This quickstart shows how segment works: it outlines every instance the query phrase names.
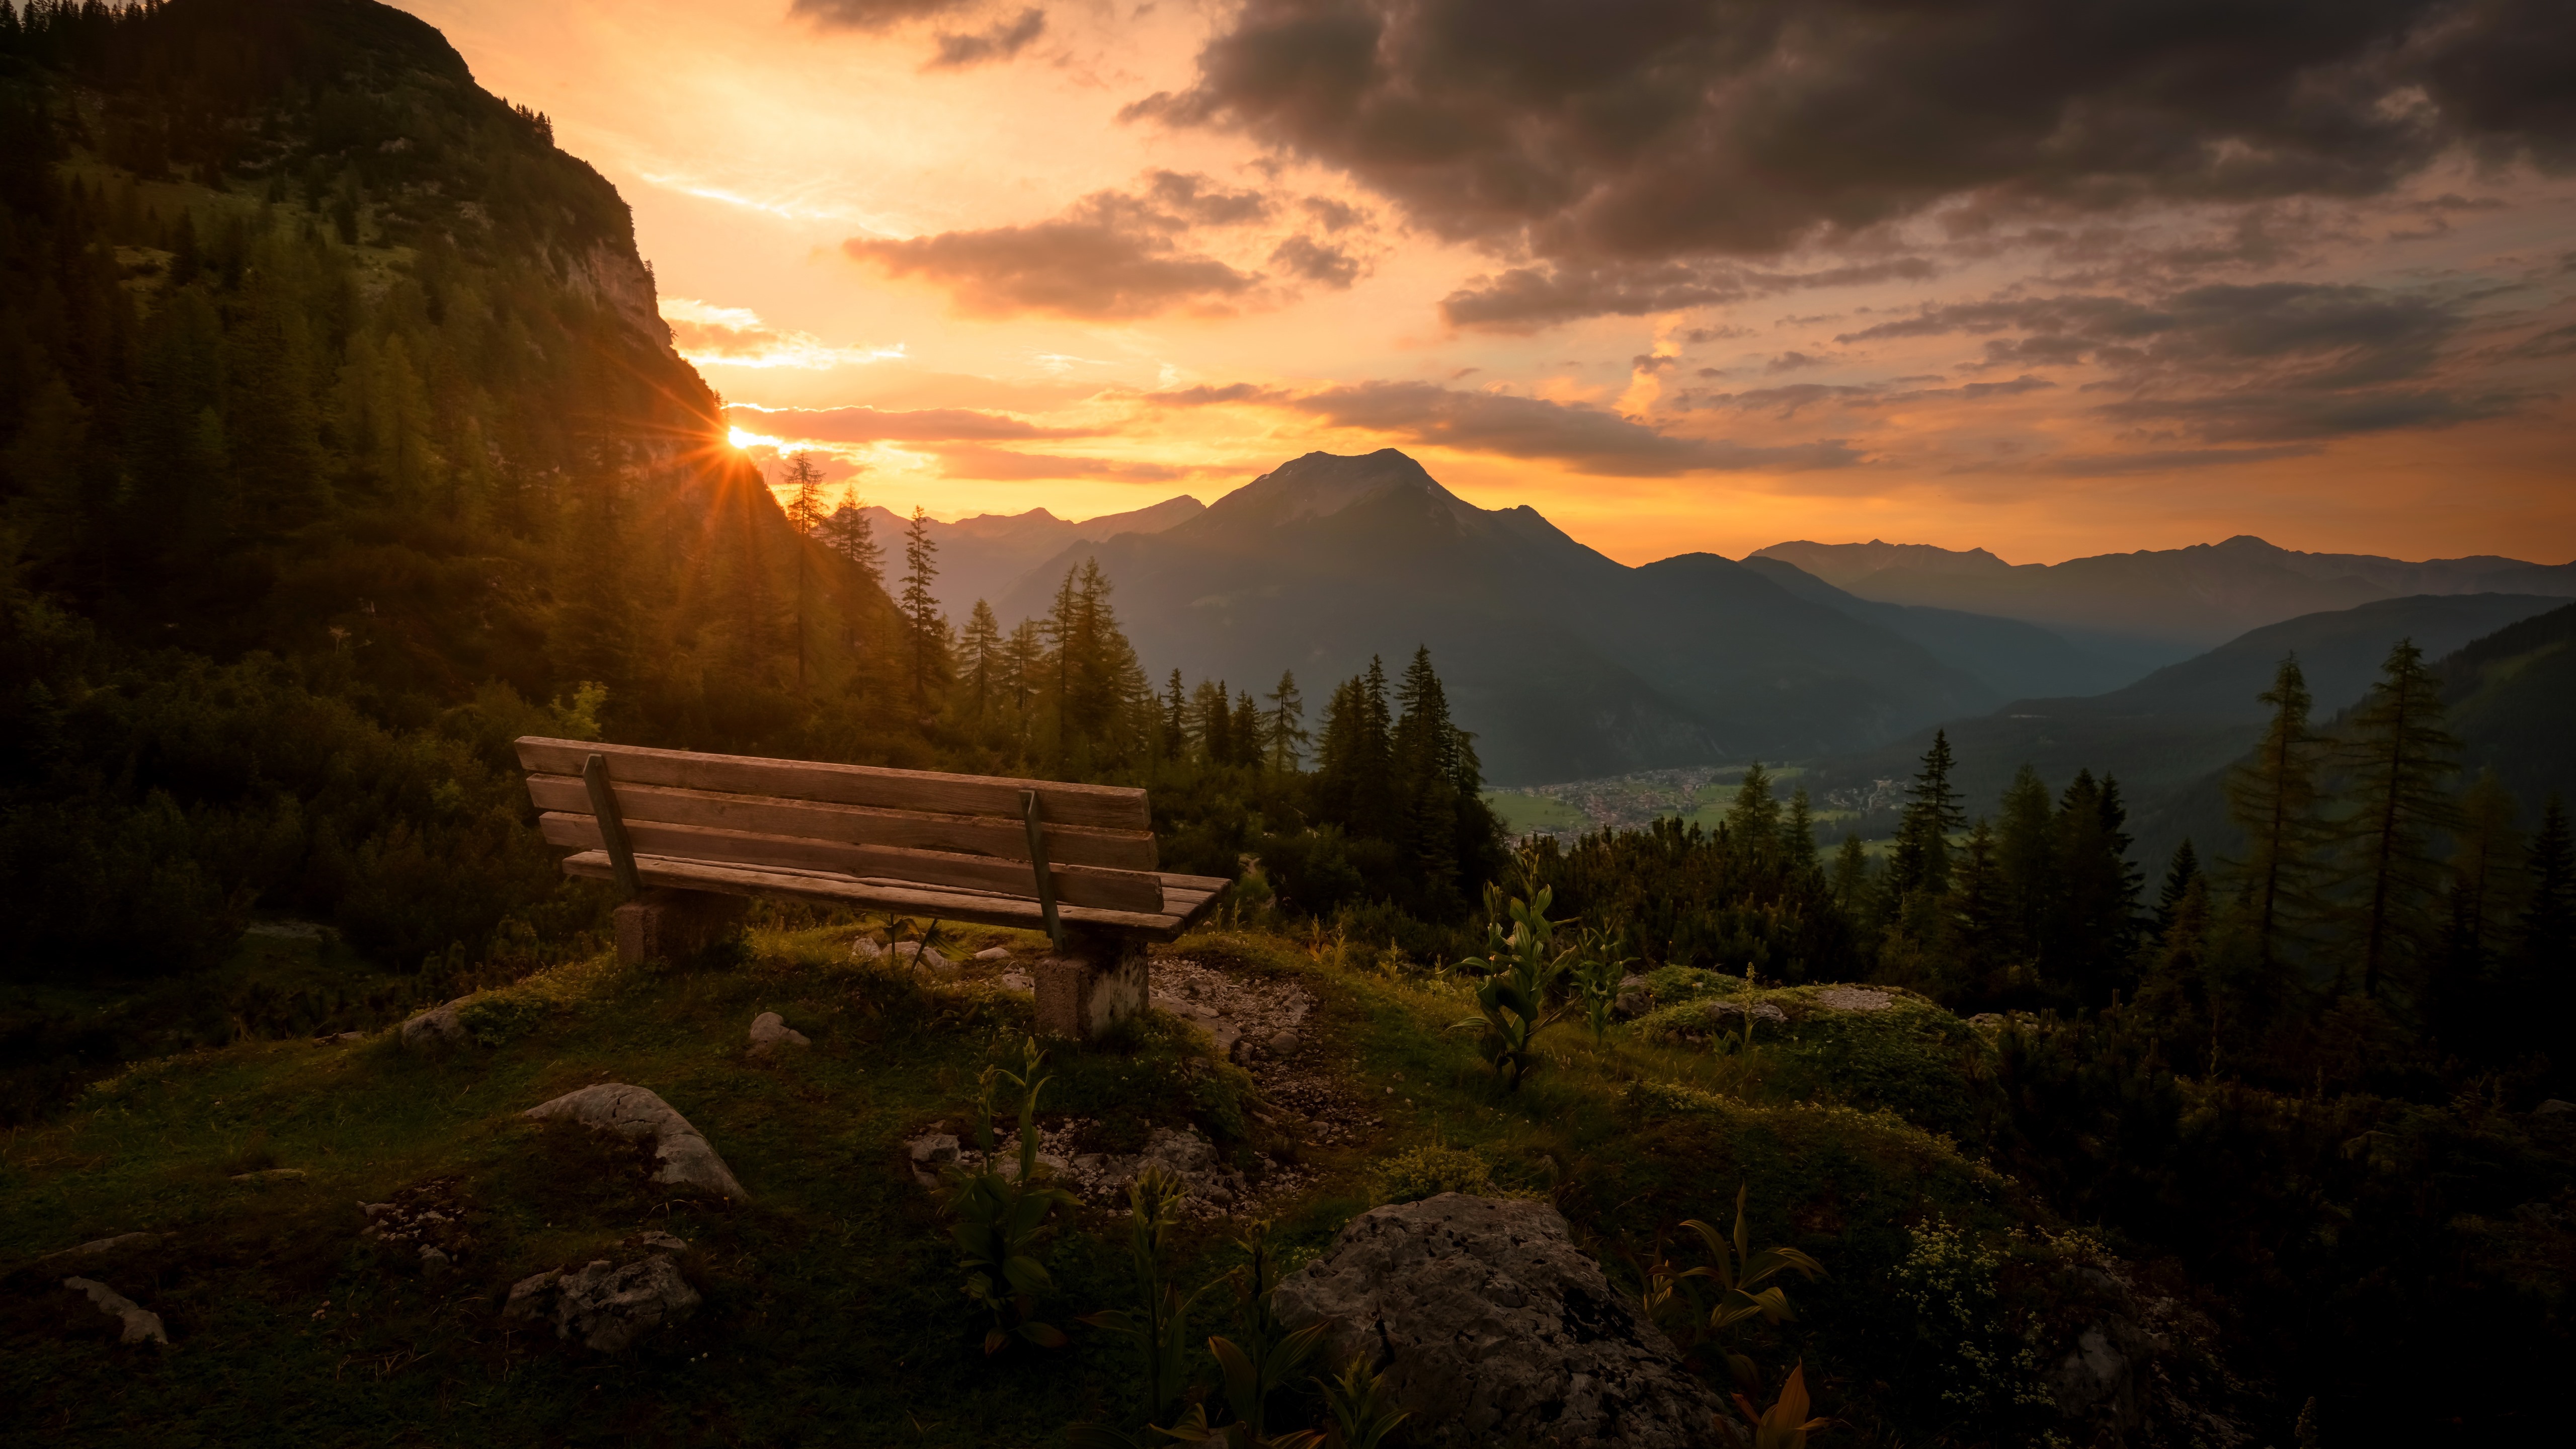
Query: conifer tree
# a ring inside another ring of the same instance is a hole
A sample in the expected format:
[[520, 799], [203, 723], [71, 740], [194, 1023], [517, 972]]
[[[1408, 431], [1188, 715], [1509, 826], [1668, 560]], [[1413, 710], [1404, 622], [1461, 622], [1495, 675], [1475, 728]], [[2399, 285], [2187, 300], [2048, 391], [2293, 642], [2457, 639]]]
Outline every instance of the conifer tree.
[[1194, 692], [1190, 712], [1194, 727], [1193, 734], [1202, 762], [1213, 769], [1230, 764], [1233, 755], [1231, 705], [1225, 686], [1221, 681], [1203, 680]]
[[2364, 996], [2376, 997], [2390, 975], [2408, 969], [2430, 935], [2428, 904], [2440, 890], [2442, 873], [2433, 842], [2456, 821], [2456, 807], [2443, 786], [2455, 769], [2460, 744], [2445, 728], [2438, 680], [2423, 663], [2420, 648], [2402, 639], [2383, 664], [2382, 676], [2349, 722], [2337, 752], [2338, 763], [2351, 784], [2352, 809], [2338, 831], [2341, 894], [2346, 914], [2346, 955], [2337, 973], [2356, 960], [2361, 969]]
[[1936, 730], [1936, 739], [1923, 757], [1922, 766], [1910, 791], [1912, 798], [1901, 819], [1891, 852], [1886, 887], [1892, 900], [1911, 894], [1938, 895], [1948, 887], [1948, 836], [1967, 824], [1957, 793], [1948, 780], [1956, 761], [1944, 730]]
[[1246, 768], [1259, 769], [1264, 761], [1263, 716], [1250, 691], [1238, 691], [1230, 733], [1235, 751], [1233, 763]]
[[2024, 762], [2000, 799], [1997, 849], [1999, 870], [2008, 900], [2008, 950], [2019, 959], [2035, 959], [2059, 894], [2056, 814], [2053, 798], [2034, 768]]
[[822, 475], [810, 452], [800, 451], [789, 457], [784, 477], [791, 491], [785, 510], [788, 523], [796, 538], [795, 600], [792, 612], [795, 641], [797, 687], [801, 694], [807, 686], [807, 602], [808, 590], [805, 541], [812, 537], [824, 519], [821, 496]]
[[1006, 671], [1015, 741], [1024, 755], [1032, 743], [1032, 709], [1044, 688], [1045, 640], [1038, 621], [1024, 619], [1011, 633], [1005, 651]]
[[2576, 836], [2572, 836], [2568, 814], [2561, 800], [2553, 795], [2544, 808], [2541, 824], [2529, 842], [2524, 863], [2527, 893], [2514, 925], [2509, 980], [2527, 1043], [2550, 1053], [2560, 1082], [2569, 1079], [2563, 1026], [2576, 1009]]
[[2105, 1004], [2130, 972], [2139, 923], [2136, 908], [2142, 880], [2126, 857], [2131, 838], [2125, 833], [2125, 811], [2116, 779], [2107, 776], [2097, 784], [2088, 770], [2080, 770], [2060, 800], [2056, 852], [2060, 889], [2040, 948], [2044, 975], [2091, 1007]]
[[989, 706], [1005, 672], [1004, 645], [997, 619], [988, 602], [979, 598], [973, 606], [961, 640], [961, 653], [967, 677], [971, 717], [979, 729], [985, 725]]
[[1780, 814], [1779, 806], [1771, 791], [1770, 778], [1758, 760], [1749, 766], [1724, 818], [1729, 839], [1738, 850], [1746, 851], [1758, 858], [1768, 858], [1776, 852], [1779, 844]]
[[1163, 759], [1177, 761], [1187, 753], [1190, 741], [1189, 718], [1189, 698], [1185, 691], [1182, 672], [1175, 667], [1170, 673], [1160, 704]]
[[1833, 897], [1845, 916], [1857, 922], [1868, 896], [1870, 867], [1865, 846], [1856, 834], [1846, 833], [1836, 851], [1832, 877]]
[[900, 603], [904, 614], [909, 668], [915, 713], [925, 719], [930, 715], [932, 689], [945, 681], [947, 622], [939, 612], [932, 586], [938, 572], [935, 560], [937, 545], [928, 533], [926, 508], [916, 503], [905, 539], [906, 572]]
[[2294, 654], [2281, 661], [2272, 687], [2258, 698], [2272, 708], [2272, 718], [2252, 759], [2230, 771], [2225, 787], [2230, 818], [2247, 840], [2246, 857], [2228, 866], [2245, 900], [2257, 969], [2267, 977], [2277, 976], [2290, 943], [2316, 909], [2320, 739], [2309, 728], [2311, 700]]
[[1944, 999], [1960, 1005], [1989, 1003], [1999, 990], [2008, 959], [2005, 939], [2010, 905], [1997, 861], [1997, 841], [1988, 821], [1977, 819], [1955, 864], [1943, 919], [1945, 980], [1940, 983]]
[[1303, 705], [1293, 672], [1284, 670], [1279, 683], [1266, 698], [1269, 704], [1264, 737], [1271, 769], [1281, 774], [1294, 773], [1298, 768], [1311, 739], [1303, 723]]
[[2154, 934], [2159, 940], [2172, 923], [2176, 909], [2193, 882], [2202, 875], [2192, 841], [2186, 837], [2176, 849], [2160, 890], [2154, 917]]
[[854, 496], [847, 497], [829, 516], [821, 529], [826, 542], [835, 552], [858, 567], [875, 586], [883, 590], [883, 546], [874, 538], [873, 525], [862, 502]]
[[1786, 817], [1780, 827], [1779, 837], [1784, 860], [1793, 870], [1801, 873], [1812, 872], [1818, 867], [1818, 856], [1814, 834], [1815, 825], [1809, 793], [1803, 784], [1793, 793]]

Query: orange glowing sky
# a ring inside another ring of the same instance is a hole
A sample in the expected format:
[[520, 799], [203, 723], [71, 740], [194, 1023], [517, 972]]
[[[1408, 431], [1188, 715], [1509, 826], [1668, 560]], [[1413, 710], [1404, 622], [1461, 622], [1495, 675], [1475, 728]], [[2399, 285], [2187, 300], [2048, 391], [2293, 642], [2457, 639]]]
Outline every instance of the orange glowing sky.
[[[2413, 152], [2380, 183], [2288, 184], [2075, 201], [1991, 178], [1909, 188], [1857, 223], [1849, 187], [1832, 224], [1585, 254], [1558, 222], [1491, 224], [1399, 165], [1167, 99], [1220, 93], [1202, 52], [1250, 25], [1236, 5], [884, 0], [660, 0], [412, 0], [496, 93], [550, 113], [559, 145], [597, 166], [627, 198], [681, 348], [733, 406], [737, 437], [755, 448], [811, 446], [867, 501], [947, 516], [1044, 506], [1067, 518], [1127, 510], [1185, 491], [1208, 501], [1294, 454], [1400, 446], [1480, 506], [1534, 505], [1573, 535], [1631, 564], [1696, 549], [1736, 556], [1780, 539], [1889, 540], [1990, 548], [2016, 563], [2259, 534], [2288, 547], [2424, 557], [2491, 552], [2556, 563], [2576, 554], [2576, 482], [2566, 385], [2576, 360], [2576, 182], [2499, 140]], [[1636, 205], [1692, 208], [1694, 181], [1640, 173]], [[1582, 280], [1613, 303], [1514, 302]], [[1406, 0], [1299, 0], [1315, 13], [1404, 7]], [[1729, 206], [1769, 185], [1756, 170], [1725, 182]]]

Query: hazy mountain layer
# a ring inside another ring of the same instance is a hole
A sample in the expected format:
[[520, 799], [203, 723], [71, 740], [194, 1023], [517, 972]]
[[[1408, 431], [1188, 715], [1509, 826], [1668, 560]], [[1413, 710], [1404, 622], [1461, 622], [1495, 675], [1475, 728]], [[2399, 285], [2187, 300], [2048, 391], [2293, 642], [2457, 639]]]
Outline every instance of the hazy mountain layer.
[[1957, 552], [1923, 545], [1783, 543], [1757, 551], [1757, 556], [1782, 560], [1866, 600], [1964, 610], [2034, 622], [2079, 640], [2086, 630], [2115, 642], [2205, 649], [2265, 624], [2398, 596], [2488, 593], [2576, 596], [2576, 564], [2545, 565], [2489, 556], [2413, 562], [2363, 555], [2302, 553], [2242, 535], [2217, 544], [2081, 558], [2054, 565], [2010, 565], [1984, 550]]
[[[2224, 819], [2216, 778], [2258, 740], [2268, 711], [2259, 701], [2284, 656], [2297, 654], [2321, 723], [2361, 700], [2392, 645], [2409, 637], [2436, 660], [2519, 622], [2569, 613], [2557, 599], [2531, 595], [2477, 594], [2399, 598], [2273, 624], [2117, 691], [2091, 698], [2021, 699], [1987, 715], [1943, 725], [1959, 760], [1955, 779], [1973, 814], [1988, 810], [2018, 767], [2027, 761], [2056, 789], [2082, 768], [2118, 776], [2129, 797], [2140, 860], [2159, 860], [2186, 834], [2211, 849]], [[1926, 728], [1876, 750], [1814, 767], [1817, 788], [1850, 802], [1867, 798], [1878, 781], [1903, 781], [1913, 773], [1933, 731]], [[2495, 759], [2534, 748], [2518, 740], [2526, 718], [2548, 719], [2540, 705], [2565, 649], [2564, 627], [2557, 644], [2532, 643], [2535, 687], [2517, 687], [2505, 673], [2495, 678]], [[1882, 809], [1900, 796], [1878, 789]]]
[[1657, 766], [1862, 749], [1926, 721], [1991, 705], [1998, 693], [1906, 638], [1785, 590], [1753, 570], [1712, 555], [1689, 555], [1630, 569], [1572, 540], [1532, 509], [1481, 510], [1450, 494], [1407, 455], [1388, 449], [1359, 458], [1317, 453], [1290, 462], [1168, 530], [1075, 545], [1040, 567], [995, 605], [1005, 621], [1044, 614], [1054, 581], [1080, 557], [1095, 556], [1116, 586], [1115, 606], [1149, 668], [1216, 676], [1259, 693], [1292, 667], [1316, 710], [1334, 682], [1364, 668], [1373, 654], [1398, 662], [1419, 644], [1431, 647], [1461, 724], [1474, 731], [1490, 778], [1505, 782], [1574, 778]]
[[1758, 554], [1746, 558], [1743, 565], [1801, 598], [1819, 602], [1921, 645], [1944, 663], [1968, 673], [2007, 698], [2095, 694], [2126, 684], [2163, 661], [2169, 650], [2085, 634], [2076, 639], [2024, 621], [1943, 608], [1886, 603], [1860, 597], [1828, 583], [1782, 559]]
[[[1198, 500], [1184, 494], [1138, 510], [1074, 521], [1060, 519], [1043, 507], [1014, 515], [978, 514], [950, 522], [927, 520], [927, 535], [937, 546], [934, 592], [942, 611], [961, 626], [977, 599], [997, 602], [1036, 567], [1076, 543], [1101, 541], [1123, 532], [1156, 533], [1206, 511]], [[877, 541], [884, 547], [889, 577], [900, 575], [904, 534], [910, 521], [880, 506], [866, 507]]]

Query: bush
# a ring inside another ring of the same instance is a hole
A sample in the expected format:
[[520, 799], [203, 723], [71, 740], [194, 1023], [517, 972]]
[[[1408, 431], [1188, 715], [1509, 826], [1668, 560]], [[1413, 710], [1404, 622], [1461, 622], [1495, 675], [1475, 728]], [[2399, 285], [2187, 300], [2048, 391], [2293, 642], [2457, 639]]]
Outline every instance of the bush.
[[1379, 1200], [1384, 1204], [1410, 1203], [1450, 1192], [1487, 1196], [1512, 1195], [1495, 1191], [1488, 1163], [1472, 1152], [1436, 1143], [1405, 1152], [1388, 1160], [1380, 1170]]

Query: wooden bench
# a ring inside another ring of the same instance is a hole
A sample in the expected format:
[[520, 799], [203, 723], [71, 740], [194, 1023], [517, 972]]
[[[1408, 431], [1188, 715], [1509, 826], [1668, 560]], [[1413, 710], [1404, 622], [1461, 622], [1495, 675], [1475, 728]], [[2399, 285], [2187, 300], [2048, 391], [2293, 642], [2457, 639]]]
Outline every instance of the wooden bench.
[[739, 922], [748, 897], [769, 896], [913, 916], [1040, 930], [1054, 943], [1034, 974], [1041, 1030], [1089, 1040], [1148, 1001], [1145, 942], [1176, 938], [1207, 910], [1228, 881], [1158, 871], [1145, 790], [653, 749], [530, 736], [515, 741], [545, 838], [577, 851], [562, 863], [569, 875], [616, 882], [630, 899], [616, 911], [618, 951], [623, 959], [687, 956]]

